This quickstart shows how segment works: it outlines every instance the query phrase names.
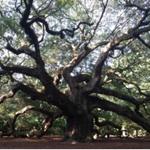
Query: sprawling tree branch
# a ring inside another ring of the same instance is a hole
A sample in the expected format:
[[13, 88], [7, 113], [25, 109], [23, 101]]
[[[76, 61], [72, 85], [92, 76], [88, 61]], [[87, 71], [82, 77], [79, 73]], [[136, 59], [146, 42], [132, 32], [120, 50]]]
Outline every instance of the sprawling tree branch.
[[87, 45], [90, 44], [90, 43], [94, 37], [99, 26], [102, 20], [106, 10], [108, 4], [108, 0], [106, 0], [106, 1], [105, 5], [103, 0], [102, 1], [103, 9], [97, 23], [96, 24], [96, 25], [92, 34], [89, 40]]
[[18, 49], [16, 49], [13, 47], [8, 43], [7, 44], [6, 49], [13, 53], [17, 55], [22, 54], [28, 54], [26, 55], [30, 56], [36, 60], [36, 55], [35, 54], [29, 47], [25, 46], [22, 47]]
[[42, 135], [40, 136], [44, 135], [44, 134], [49, 126], [52, 125], [53, 121], [57, 118], [62, 116], [62, 114], [59, 110], [59, 112], [50, 112], [46, 110], [35, 107], [31, 105], [27, 105], [29, 106], [26, 106], [20, 110], [16, 112], [14, 118], [13, 117], [12, 128], [12, 135], [15, 131], [15, 125], [16, 121], [19, 116], [24, 114], [28, 111], [32, 111], [30, 110], [34, 111], [39, 112], [47, 116], [48, 116], [49, 119], [47, 120], [51, 122], [49, 124], [47, 127], [46, 124], [48, 122], [44, 122], [44, 128], [42, 129], [42, 133], [41, 133]]
[[7, 94], [2, 95], [0, 98], [0, 103], [5, 102], [3, 101], [9, 98], [11, 98], [20, 90], [25, 93], [29, 96], [32, 98], [30, 99], [36, 100], [34, 99], [46, 101], [46, 98], [44, 94], [39, 92], [33, 88], [30, 87], [21, 83], [15, 83], [17, 84], [13, 85], [11, 91]]
[[136, 105], [142, 104], [143, 101], [141, 101], [131, 96], [123, 94], [123, 93], [110, 89], [106, 88], [101, 87], [103, 88], [98, 88], [94, 90], [94, 92], [107, 95], [112, 96], [113, 96], [120, 99], [121, 100], [123, 100], [133, 104]]
[[[65, 66], [63, 73], [64, 78], [71, 88], [71, 89], [75, 89], [73, 88], [76, 86], [76, 82], [75, 84], [74, 78], [71, 77], [71, 73], [77, 65], [81, 63], [83, 59], [85, 59], [88, 55], [89, 54], [96, 48], [90, 48], [86, 46], [88, 45], [85, 45], [83, 50], [78, 56], [73, 58], [67, 66]], [[98, 46], [102, 46], [106, 44], [108, 42], [104, 41], [98, 44], [100, 45]]]
[[[60, 108], [64, 114], [69, 115], [67, 116], [71, 116], [74, 115], [76, 108], [76, 107], [69, 99], [66, 95], [62, 93], [57, 89], [55, 87], [51, 87], [51, 85], [49, 85], [49, 87], [48, 91], [39, 92], [33, 88], [31, 88], [28, 86], [21, 83], [19, 83], [19, 90], [20, 90], [25, 93], [29, 96], [32, 98], [30, 99], [36, 100], [40, 100], [48, 102], [48, 103], [56, 106]], [[49, 92], [49, 93], [46, 92], [50, 91]]]
[[113, 39], [105, 46], [101, 49], [101, 53], [96, 63], [94, 73], [92, 78], [87, 85], [84, 90], [89, 92], [93, 90], [99, 83], [101, 79], [102, 70], [105, 62], [107, 59], [109, 55], [109, 52], [115, 49], [115, 47], [119, 45], [121, 42], [132, 39], [133, 38], [138, 37], [139, 35], [144, 33], [150, 31], [150, 26], [146, 26], [146, 27], [139, 28], [135, 30], [133, 27], [133, 29], [129, 29], [128, 33], [126, 34], [121, 35], [123, 36], [117, 37]]
[[18, 89], [25, 93], [29, 96], [30, 96], [32, 100], [41, 100], [46, 101], [46, 98], [44, 93], [40, 92], [39, 92], [35, 89], [32, 87], [32, 88], [28, 86], [21, 83], [17, 83], [16, 86], [18, 86]]
[[[120, 76], [120, 73], [114, 70], [112, 70], [106, 74], [108, 75], [110, 79], [116, 79], [117, 81], [121, 81], [123, 83], [131, 84], [138, 90], [139, 94], [140, 94], [146, 97], [150, 97], [150, 95], [147, 94], [143, 92], [142, 91], [138, 84], [132, 81], [130, 81], [124, 77]], [[124, 69], [128, 69], [129, 68], [131, 64], [130, 64]], [[133, 64], [135, 63], [134, 61]]]
[[150, 132], [150, 122], [142, 116], [140, 115], [136, 112], [132, 110], [126, 106], [121, 106], [112, 102], [110, 102], [104, 99], [100, 98], [96, 96], [89, 96], [87, 97], [90, 107], [91, 105], [92, 110], [94, 108], [100, 108], [107, 111], [111, 111], [117, 113], [119, 115], [126, 117], [130, 119], [136, 123], [141, 126], [146, 130], [149, 132]]
[[81, 25], [86, 25], [91, 26], [94, 24], [92, 23], [84, 22], [80, 22], [77, 26], [76, 28], [70, 29], [62, 29], [59, 31], [54, 31], [49, 29], [49, 26], [47, 22], [44, 18], [39, 17], [35, 17], [37, 18], [32, 19], [29, 23], [30, 26], [35, 23], [42, 23], [45, 27], [47, 32], [52, 35], [56, 36], [60, 36], [62, 38], [66, 37], [65, 36], [65, 34], [70, 36], [73, 37], [74, 37], [74, 35], [75, 31], [79, 29]]
[[0, 67], [4, 70], [4, 72], [12, 74], [13, 73], [19, 73], [34, 77], [38, 77], [38, 72], [36, 68], [32, 69], [34, 68], [25, 67], [25, 66], [16, 65], [10, 66], [6, 66], [0, 63]]
[[41, 57], [40, 52], [39, 43], [38, 38], [34, 30], [34, 28], [33, 30], [28, 22], [29, 17], [31, 13], [31, 11], [33, 4], [33, 0], [28, 1], [30, 2], [24, 2], [26, 3], [26, 7], [24, 11], [21, 19], [20, 22], [21, 27], [23, 28], [26, 35], [28, 35], [29, 39], [30, 39], [29, 42], [34, 45], [35, 50], [36, 54], [36, 57], [37, 65], [43, 68], [44, 68], [44, 64], [45, 65]]

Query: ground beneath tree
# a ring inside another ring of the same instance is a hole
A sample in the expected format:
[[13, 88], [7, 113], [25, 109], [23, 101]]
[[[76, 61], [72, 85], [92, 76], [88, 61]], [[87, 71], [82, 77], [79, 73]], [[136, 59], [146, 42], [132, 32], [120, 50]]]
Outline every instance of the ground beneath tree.
[[149, 149], [150, 147], [150, 137], [145, 138], [141, 138], [131, 139], [132, 138], [124, 139], [115, 138], [105, 139], [100, 139], [96, 141], [92, 142], [80, 143], [68, 141], [66, 142], [62, 142], [61, 140], [63, 139], [60, 137], [56, 137], [42, 137], [41, 139], [33, 138], [15, 138], [9, 137], [1, 138], [0, 141], [0, 148], [11, 149], [18, 149], [16, 148], [23, 149], [28, 148], [37, 149], [35, 148], [42, 149], [69, 149], [67, 148], [74, 149], [130, 149]]

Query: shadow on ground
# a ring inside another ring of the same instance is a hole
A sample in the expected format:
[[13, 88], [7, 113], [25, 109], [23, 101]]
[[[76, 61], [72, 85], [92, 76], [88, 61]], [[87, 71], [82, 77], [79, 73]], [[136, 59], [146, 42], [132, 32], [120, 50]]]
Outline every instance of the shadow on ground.
[[0, 148], [7, 149], [23, 149], [28, 148], [37, 149], [35, 148], [42, 149], [149, 149], [150, 147], [150, 137], [148, 138], [142, 138], [130, 139], [132, 138], [124, 139], [115, 138], [107, 139], [100, 139], [96, 141], [92, 142], [82, 143], [73, 142], [69, 141], [65, 142], [61, 142], [63, 138], [59, 137], [44, 137], [40, 139], [34, 138], [19, 138], [5, 137], [0, 139]]

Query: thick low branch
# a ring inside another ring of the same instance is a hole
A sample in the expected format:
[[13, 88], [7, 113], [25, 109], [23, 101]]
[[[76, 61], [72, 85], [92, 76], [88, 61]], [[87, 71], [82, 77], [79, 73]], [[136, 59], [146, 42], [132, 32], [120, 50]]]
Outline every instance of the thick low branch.
[[3, 70], [6, 72], [11, 73], [9, 74], [15, 73], [19, 73], [34, 77], [38, 77], [38, 71], [35, 67], [34, 69], [32, 68], [27, 67], [23, 66], [16, 65], [10, 66], [6, 66], [2, 64], [0, 64], [0, 66], [2, 69]]
[[121, 100], [122, 100], [126, 101], [135, 105], [139, 105], [143, 103], [143, 101], [141, 101], [131, 96], [125, 94], [121, 94], [123, 93], [110, 89], [106, 88], [98, 88], [94, 90], [94, 92], [107, 95], [112, 96], [113, 96], [120, 99]]
[[61, 109], [63, 113], [69, 115], [67, 116], [71, 116], [75, 114], [76, 106], [69, 100], [68, 96], [67, 96], [59, 91], [57, 88], [53, 87], [50, 86], [52, 85], [49, 85], [50, 89], [49, 93], [45, 93], [45, 91], [41, 92], [39, 92], [33, 88], [30, 87], [21, 83], [19, 83], [19, 85], [18, 85], [20, 90], [25, 93], [29, 96], [32, 98], [30, 99], [36, 100], [40, 100], [45, 101], [52, 105], [54, 105]]
[[17, 85], [19, 90], [20, 90], [26, 94], [31, 97], [32, 100], [41, 100], [46, 101], [46, 97], [44, 93], [40, 92], [39, 92], [32, 87], [32, 88], [28, 86], [21, 83], [17, 83], [19, 84]]
[[145, 119], [145, 118], [134, 111], [133, 111], [129, 108], [126, 106], [121, 106], [112, 102], [106, 100], [95, 96], [89, 96], [87, 97], [89, 104], [89, 105], [92, 109], [95, 108], [100, 108], [106, 111], [111, 111], [117, 113], [117, 114], [128, 118], [144, 128], [146, 131], [150, 132], [150, 124], [149, 120]]
[[[52, 120], [54, 120], [54, 119], [62, 116], [62, 113], [60, 112], [50, 112], [46, 110], [34, 107], [35, 106], [29, 105], [27, 106], [26, 106], [19, 111], [15, 113], [15, 115], [13, 119], [12, 126], [12, 135], [15, 131], [15, 125], [16, 121], [19, 116], [24, 114], [28, 111], [32, 111], [30, 110], [34, 111], [39, 112], [49, 117], [50, 118], [51, 118], [51, 122], [49, 118], [50, 124], [48, 125], [52, 124], [53, 121]], [[42, 135], [45, 135], [43, 134], [47, 131], [45, 131], [45, 126], [43, 130], [42, 128], [43, 132], [42, 130]], [[44, 125], [47, 125], [45, 123], [47, 122], [45, 122]]]

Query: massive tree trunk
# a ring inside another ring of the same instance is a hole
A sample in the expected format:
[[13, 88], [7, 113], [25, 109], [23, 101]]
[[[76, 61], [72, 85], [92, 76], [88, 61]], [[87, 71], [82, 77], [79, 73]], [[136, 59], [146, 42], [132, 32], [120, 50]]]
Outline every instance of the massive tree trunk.
[[67, 126], [66, 130], [65, 139], [70, 139], [78, 141], [85, 141], [86, 139], [90, 134], [92, 130], [93, 126], [93, 121], [91, 115], [86, 114], [82, 113], [84, 114], [79, 114], [75, 116], [72, 118], [68, 117], [67, 120]]
[[67, 124], [65, 137], [66, 139], [70, 139], [80, 141], [84, 141], [88, 137], [91, 132], [93, 128], [93, 120], [92, 116], [89, 111], [88, 109], [87, 100], [79, 89], [79, 91], [76, 90], [70, 97], [70, 101], [72, 101], [76, 107], [75, 112], [74, 110], [74, 115], [70, 116], [67, 116]]

